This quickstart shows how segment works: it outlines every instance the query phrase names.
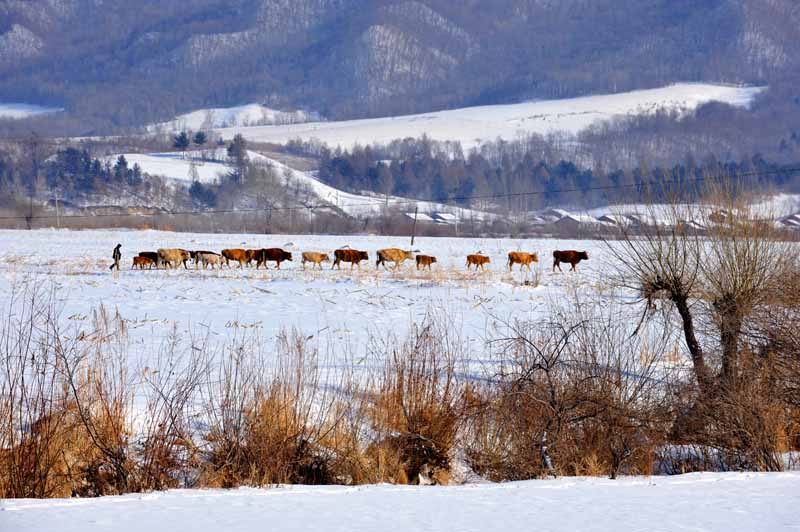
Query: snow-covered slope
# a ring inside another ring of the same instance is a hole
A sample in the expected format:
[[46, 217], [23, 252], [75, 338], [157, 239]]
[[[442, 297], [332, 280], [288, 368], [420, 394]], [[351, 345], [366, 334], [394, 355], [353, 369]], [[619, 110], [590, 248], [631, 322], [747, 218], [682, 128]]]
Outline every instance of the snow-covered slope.
[[0, 119], [6, 118], [17, 119], [26, 118], [37, 115], [53, 113], [63, 111], [59, 108], [53, 108], [21, 103], [0, 103]]
[[167, 131], [182, 130], [195, 130], [231, 127], [238, 126], [248, 126], [302, 123], [320, 119], [318, 114], [299, 110], [290, 112], [277, 110], [257, 104], [249, 104], [235, 107], [202, 109], [178, 116], [170, 121], [158, 124], [150, 125], [147, 129], [151, 131], [163, 130]]
[[386, 143], [395, 139], [426, 135], [440, 141], [459, 141], [467, 148], [499, 138], [513, 139], [521, 135], [532, 133], [544, 134], [556, 131], [576, 133], [595, 123], [616, 117], [652, 113], [660, 109], [671, 109], [688, 112], [709, 101], [721, 101], [737, 106], [747, 106], [762, 88], [683, 83], [655, 89], [559, 100], [538, 101], [507, 105], [496, 105], [473, 107], [405, 116], [344, 121], [249, 127], [240, 126], [220, 129], [219, 133], [227, 140], [239, 132], [250, 140], [277, 143], [285, 143], [291, 139], [317, 139], [333, 146], [351, 147], [356, 144]]
[[380, 212], [385, 208], [401, 208], [413, 213], [415, 205], [423, 213], [444, 212], [456, 214], [459, 219], [464, 220], [470, 219], [481, 220], [489, 216], [486, 212], [450, 206], [435, 202], [415, 200], [394, 196], [364, 195], [354, 194], [342, 191], [319, 181], [312, 173], [295, 170], [279, 162], [256, 153], [249, 152], [251, 160], [258, 161], [272, 166], [286, 181], [287, 187], [296, 184], [311, 190], [321, 201], [332, 205], [352, 216], [365, 216]]
[[[197, 180], [203, 183], [213, 183], [222, 175], [231, 171], [230, 167], [220, 162], [202, 161], [199, 153], [187, 152], [185, 156], [178, 152], [144, 154], [136, 153], [128, 153], [122, 154], [127, 159], [129, 168], [137, 163], [145, 174], [183, 181], [192, 181], [192, 164], [197, 172]], [[106, 158], [113, 164], [119, 156], [118, 154]]]
[[[386, 207], [404, 208], [412, 212], [416, 205], [421, 213], [443, 212], [454, 213], [461, 219], [469, 219], [482, 220], [489, 215], [484, 212], [450, 206], [435, 202], [411, 200], [394, 196], [371, 196], [348, 193], [322, 183], [310, 172], [304, 172], [293, 169], [280, 162], [249, 150], [249, 158], [253, 161], [272, 166], [277, 174], [284, 179], [287, 186], [298, 186], [306, 189], [319, 199], [315, 203], [329, 204], [352, 216], [364, 216], [379, 212]], [[199, 152], [188, 151], [185, 155], [177, 152], [143, 154], [133, 153], [122, 154], [128, 162], [129, 167], [138, 164], [144, 173], [180, 181], [192, 181], [192, 164], [198, 180], [203, 183], [212, 183], [231, 171], [230, 166], [221, 162], [201, 161]], [[216, 150], [211, 156], [218, 161], [224, 157], [224, 150]], [[113, 164], [120, 155], [113, 155], [106, 159]]]
[[329, 487], [294, 486], [268, 489], [208, 490], [182, 490], [90, 499], [48, 500], [4, 500], [0, 513], [0, 526], [3, 530], [49, 532], [112, 530], [116, 532], [154, 532], [235, 530], [241, 532], [270, 530], [291, 531], [414, 531], [423, 530], [469, 532], [474, 531], [610, 531], [678, 530], [740, 532], [797, 530], [800, 500], [800, 475], [793, 473], [755, 474], [725, 473], [717, 474], [691, 474], [673, 477], [631, 477], [614, 481], [596, 478], [580, 478], [444, 487], [395, 486]]

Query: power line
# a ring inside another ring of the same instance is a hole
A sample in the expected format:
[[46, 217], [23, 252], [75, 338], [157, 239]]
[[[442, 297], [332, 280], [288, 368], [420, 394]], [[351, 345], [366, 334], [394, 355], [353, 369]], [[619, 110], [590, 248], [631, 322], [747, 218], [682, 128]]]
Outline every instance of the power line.
[[[357, 202], [345, 204], [322, 203], [307, 205], [245, 209], [225, 209], [157, 212], [149, 213], [119, 213], [58, 215], [8, 216], [0, 216], [0, 220], [16, 220], [71, 219], [117, 217], [194, 216], [229, 214], [250, 214], [283, 211], [295, 211], [336, 208], [342, 210], [355, 207], [378, 207], [385, 204], [383, 199], [381, 202]], [[388, 203], [391, 207], [416, 205], [423, 202], [445, 204], [458, 201], [462, 202], [467, 201], [499, 199], [579, 192], [614, 190], [633, 188], [662, 187], [668, 185], [697, 183], [725, 178], [724, 174], [712, 176], [695, 177], [690, 179], [675, 179], [656, 182], [646, 182], [588, 187], [582, 188], [578, 187], [552, 190], [543, 190], [498, 194], [474, 195], [450, 197], [442, 203], [431, 200], [405, 199]], [[794, 167], [777, 170], [758, 171], [739, 173], [732, 177], [736, 179], [782, 174], [791, 174], [800, 173], [800, 167]], [[465, 210], [469, 207], [457, 207]]]

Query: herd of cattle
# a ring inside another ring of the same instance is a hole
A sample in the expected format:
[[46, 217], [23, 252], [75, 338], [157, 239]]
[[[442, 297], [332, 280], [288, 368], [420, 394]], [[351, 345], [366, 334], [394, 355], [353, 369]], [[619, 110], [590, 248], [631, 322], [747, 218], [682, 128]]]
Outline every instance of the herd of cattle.
[[[161, 248], [154, 252], [148, 251], [140, 252], [133, 260], [132, 268], [179, 268], [181, 264], [188, 270], [187, 263], [192, 260], [196, 268], [231, 266], [231, 263], [238, 263], [240, 268], [253, 265], [254, 261], [258, 270], [263, 264], [265, 269], [269, 269], [268, 262], [276, 262], [276, 269], [280, 269], [281, 262], [293, 260], [292, 253], [279, 248], [247, 249], [224, 249], [219, 253], [203, 250], [188, 250], [177, 248]], [[438, 261], [435, 256], [419, 254], [396, 248], [388, 248], [377, 250], [376, 269], [382, 265], [387, 269], [386, 263], [393, 263], [396, 270], [405, 260], [416, 260], [417, 270], [429, 268]], [[369, 260], [368, 252], [352, 249], [338, 249], [333, 252], [334, 260], [331, 268], [341, 268], [341, 263], [350, 263], [351, 270], [355, 264], [360, 270], [360, 262]], [[587, 252], [571, 250], [555, 250], [553, 254], [553, 272], [557, 268], [561, 271], [560, 263], [571, 264], [571, 271], [576, 270], [576, 265], [583, 260], [589, 260]], [[515, 264], [531, 269], [531, 264], [539, 261], [537, 253], [510, 251], [508, 255], [507, 267], [512, 271]], [[322, 252], [306, 251], [302, 253], [302, 266], [305, 271], [307, 263], [311, 263], [312, 269], [318, 267], [322, 269], [322, 262], [330, 262], [330, 255]], [[480, 254], [471, 254], [466, 256], [466, 267], [469, 271], [473, 265], [483, 271], [486, 264], [491, 262], [490, 257]]]

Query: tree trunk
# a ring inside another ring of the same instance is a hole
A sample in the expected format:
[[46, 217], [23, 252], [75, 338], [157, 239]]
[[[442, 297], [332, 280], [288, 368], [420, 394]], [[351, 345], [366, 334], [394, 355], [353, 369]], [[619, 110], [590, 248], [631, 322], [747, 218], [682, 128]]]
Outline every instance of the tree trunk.
[[712, 381], [702, 347], [697, 339], [691, 312], [686, 295], [672, 293], [672, 300], [675, 304], [682, 321], [682, 326], [686, 343], [692, 359], [693, 368], [702, 394], [708, 396], [712, 390]]

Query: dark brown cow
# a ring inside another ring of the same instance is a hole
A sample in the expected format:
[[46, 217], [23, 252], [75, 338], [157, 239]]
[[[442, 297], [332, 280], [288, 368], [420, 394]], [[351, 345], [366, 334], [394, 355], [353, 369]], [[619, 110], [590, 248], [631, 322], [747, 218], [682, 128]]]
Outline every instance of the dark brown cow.
[[291, 253], [279, 248], [267, 248], [258, 250], [255, 255], [256, 261], [256, 268], [257, 270], [263, 263], [266, 269], [268, 269], [268, 261], [276, 262], [276, 269], [280, 269], [280, 263], [287, 260], [290, 261], [294, 260]]
[[490, 257], [478, 254], [471, 254], [467, 256], [466, 266], [469, 271], [472, 265], [475, 265], [477, 271], [479, 266], [482, 270], [486, 269], [484, 267], [485, 264], [490, 263]]
[[426, 267], [430, 270], [432, 264], [437, 262], [436, 256], [420, 255], [416, 255], [416, 264], [417, 270], [423, 269]]
[[222, 249], [221, 254], [225, 260], [225, 264], [230, 267], [230, 261], [238, 262], [241, 269], [245, 263], [249, 261], [247, 257], [247, 251], [243, 249], [237, 248], [231, 249]]
[[568, 263], [572, 266], [570, 271], [576, 271], [576, 265], [583, 260], [589, 260], [588, 253], [584, 251], [566, 250], [557, 250], [553, 252], [554, 261], [553, 266], [553, 272], [557, 267], [559, 271], [563, 271], [560, 266], [560, 262]]
[[149, 258], [153, 263], [157, 263], [158, 259], [158, 253], [156, 252], [149, 251], [139, 252], [138, 256], [143, 257]]
[[531, 270], [531, 263], [538, 262], [538, 254], [534, 253], [520, 252], [513, 251], [508, 253], [508, 267], [511, 272], [514, 264], [520, 264], [520, 271], [522, 268], [522, 266], [527, 266], [528, 269]]
[[362, 251], [351, 249], [338, 249], [334, 251], [334, 261], [331, 269], [336, 267], [341, 268], [340, 263], [343, 262], [347, 262], [351, 263], [351, 271], [354, 264], [360, 268], [360, 261], [369, 259], [368, 253], [366, 251]]

